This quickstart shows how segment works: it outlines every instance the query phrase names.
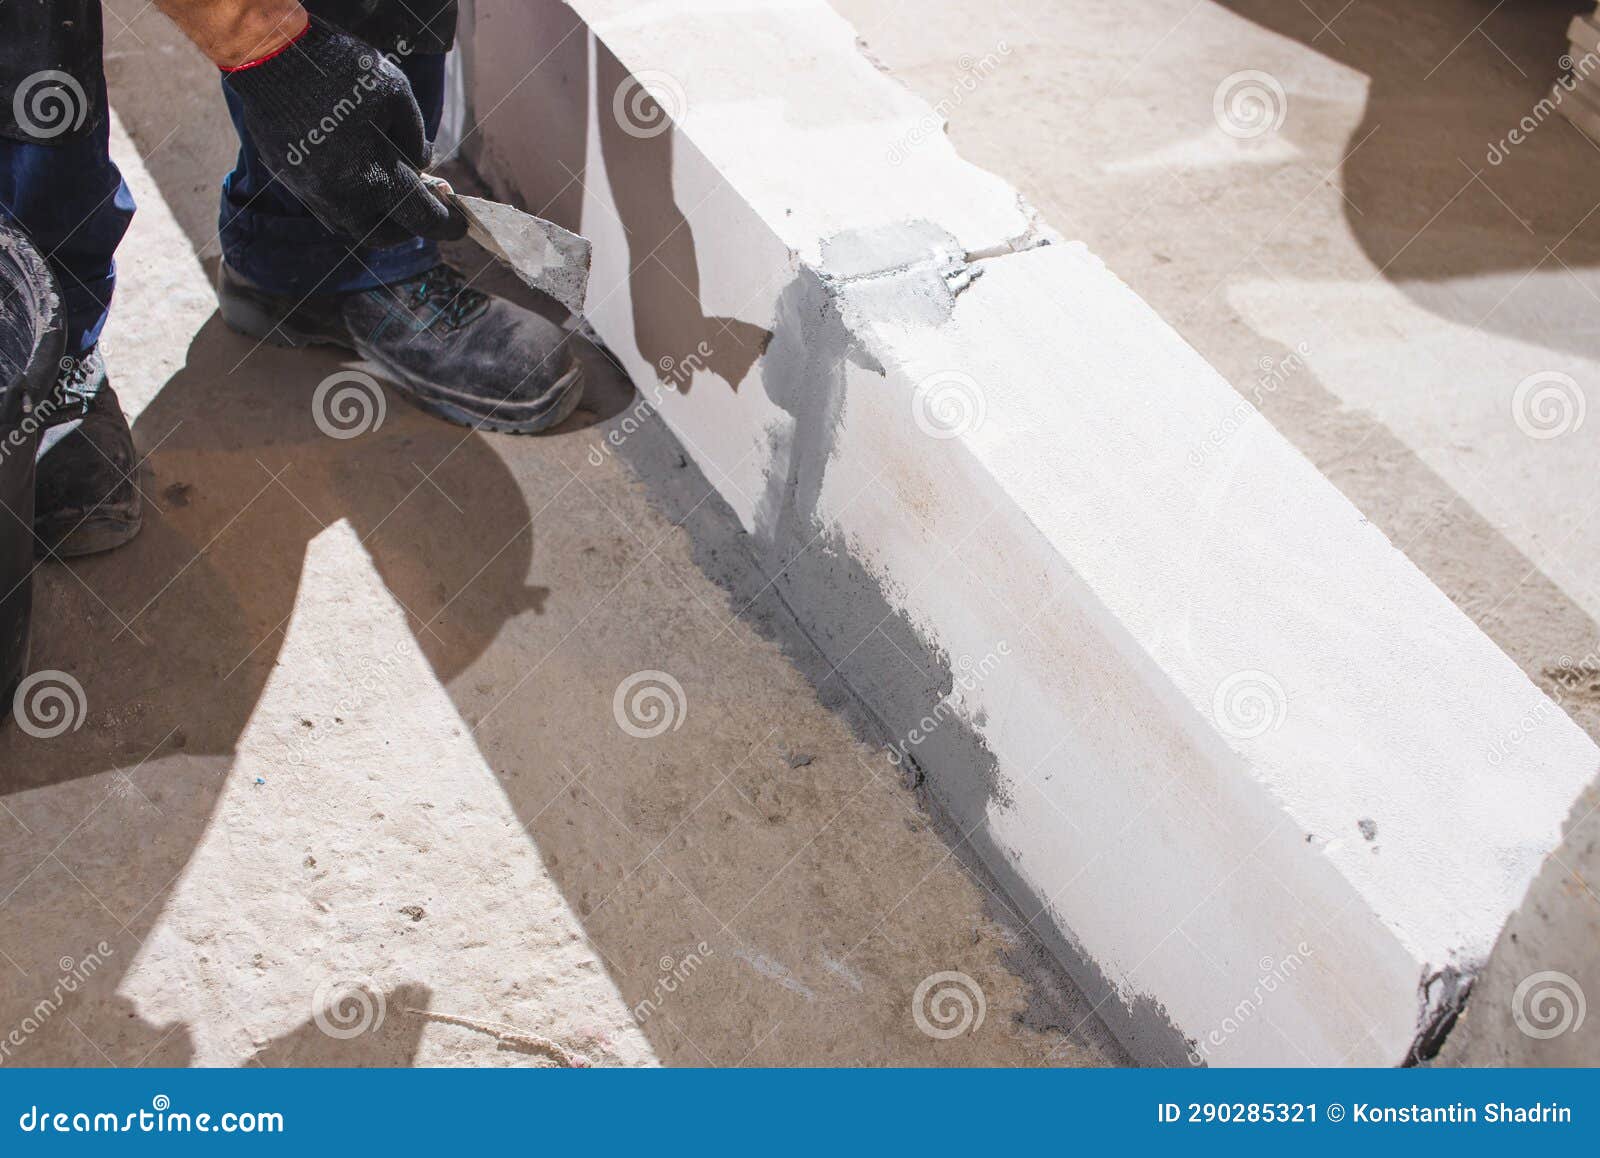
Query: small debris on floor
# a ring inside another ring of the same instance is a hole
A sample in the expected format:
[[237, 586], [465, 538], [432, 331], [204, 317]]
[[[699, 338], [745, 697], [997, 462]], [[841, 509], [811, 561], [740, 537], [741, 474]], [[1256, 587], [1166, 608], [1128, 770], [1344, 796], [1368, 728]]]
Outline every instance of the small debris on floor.
[[1357, 822], [1359, 830], [1366, 841], [1370, 842], [1376, 839], [1377, 833], [1377, 826], [1375, 822], [1368, 818], [1363, 818]]
[[787, 756], [787, 762], [790, 768], [798, 768], [810, 765], [814, 759], [814, 755], [807, 753], [792, 753]]
[[398, 911], [410, 917], [413, 922], [419, 922], [423, 920], [426, 915], [426, 910], [420, 905], [414, 905], [402, 906]]
[[180, 482], [174, 482], [163, 490], [163, 497], [170, 506], [177, 508], [187, 507], [190, 503], [190, 498], [193, 488], [191, 484]]
[[571, 1068], [590, 1068], [591, 1062], [585, 1057], [575, 1053], [553, 1040], [512, 1027], [461, 1016], [407, 1007], [405, 1013], [441, 1023], [454, 1025], [493, 1035], [502, 1046], [545, 1054], [561, 1065]]

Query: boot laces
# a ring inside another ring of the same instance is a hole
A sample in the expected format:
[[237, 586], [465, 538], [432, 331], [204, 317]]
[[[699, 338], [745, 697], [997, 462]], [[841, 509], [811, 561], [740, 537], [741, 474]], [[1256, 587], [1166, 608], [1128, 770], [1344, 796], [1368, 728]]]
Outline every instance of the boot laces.
[[468, 286], [464, 277], [449, 265], [441, 264], [420, 275], [411, 282], [410, 303], [412, 308], [420, 310], [430, 308], [436, 311], [427, 321], [426, 325], [441, 324], [448, 330], [455, 330], [475, 318], [487, 308], [489, 296]]
[[103, 358], [96, 345], [79, 357], [62, 357], [60, 364], [60, 371], [48, 396], [39, 400], [33, 407], [37, 419], [46, 429], [87, 416], [105, 383]]

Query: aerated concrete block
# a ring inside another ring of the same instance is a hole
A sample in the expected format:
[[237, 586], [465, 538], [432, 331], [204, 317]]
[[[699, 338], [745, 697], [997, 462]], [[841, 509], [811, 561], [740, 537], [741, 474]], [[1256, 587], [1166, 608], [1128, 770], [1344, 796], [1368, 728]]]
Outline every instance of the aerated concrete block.
[[1398, 1064], [1435, 1047], [1600, 759], [1600, 751], [1221, 377], [1093, 256], [1043, 227], [1011, 188], [953, 154], [932, 111], [870, 65], [842, 20], [820, 1], [476, 0], [468, 54], [476, 128], [467, 150], [499, 189], [594, 241], [589, 319], [742, 521], [772, 581], [881, 730], [894, 760], [921, 777], [1138, 1057], [1182, 1064]]

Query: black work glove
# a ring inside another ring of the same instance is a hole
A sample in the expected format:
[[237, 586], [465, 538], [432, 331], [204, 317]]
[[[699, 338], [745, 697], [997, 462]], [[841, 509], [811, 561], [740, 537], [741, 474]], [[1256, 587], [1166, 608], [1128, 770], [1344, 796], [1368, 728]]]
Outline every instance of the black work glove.
[[225, 82], [241, 100], [244, 124], [269, 170], [329, 228], [369, 246], [396, 244], [417, 236], [449, 241], [466, 235], [467, 221], [428, 192], [418, 175], [429, 159], [422, 115], [403, 72], [380, 52], [314, 16], [300, 39], [267, 60], [225, 73]]

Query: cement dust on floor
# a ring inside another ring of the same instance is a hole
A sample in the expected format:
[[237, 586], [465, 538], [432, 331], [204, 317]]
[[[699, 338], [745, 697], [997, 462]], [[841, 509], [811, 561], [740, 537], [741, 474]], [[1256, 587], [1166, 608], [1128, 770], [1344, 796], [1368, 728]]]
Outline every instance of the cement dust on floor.
[[[1588, 0], [1434, 0], [1401, 6], [1364, 0], [1151, 0], [1136, 9], [1112, 0], [928, 0], [830, 0], [856, 28], [865, 51], [944, 114], [961, 154], [1015, 183], [1051, 225], [1097, 254], [1211, 362], [1590, 735], [1600, 740], [1600, 502], [1593, 480], [1600, 447], [1600, 326], [1600, 149], [1542, 102], [1561, 73], [1571, 16], [1595, 8]], [[1510, 1025], [1516, 983], [1539, 970], [1560, 970], [1600, 990], [1600, 797], [1593, 792], [1572, 813], [1567, 837], [1504, 938], [1444, 1056], [1467, 1062], [1566, 1064], [1600, 1058], [1600, 1023], [1552, 1042], [1533, 1041]], [[1476, 1026], [1492, 1019], [1525, 1054], [1509, 1058], [1475, 1042]], [[1397, 710], [1430, 688], [1392, 688]]]
[[[312, 402], [318, 383], [353, 366], [332, 353], [260, 347], [221, 326], [210, 290], [213, 184], [227, 141], [210, 71], [154, 13], [126, 5], [135, 36], [112, 37], [113, 148], [142, 208], [119, 257], [122, 279], [105, 351], [147, 461], [148, 526], [124, 551], [39, 571], [33, 667], [66, 673], [85, 693], [81, 727], [50, 738], [0, 731], [0, 1025], [18, 1028], [3, 1061], [23, 1065], [564, 1064], [1092, 1064], [1121, 1059], [1083, 999], [1052, 983], [1025, 928], [964, 865], [877, 751], [863, 745], [691, 556], [691, 545], [604, 439], [633, 398], [600, 354], [587, 352], [591, 406], [551, 438], [481, 437], [423, 416], [392, 394], [367, 395], [357, 437], [329, 437]], [[508, 290], [512, 279], [494, 270], [481, 283]]]

